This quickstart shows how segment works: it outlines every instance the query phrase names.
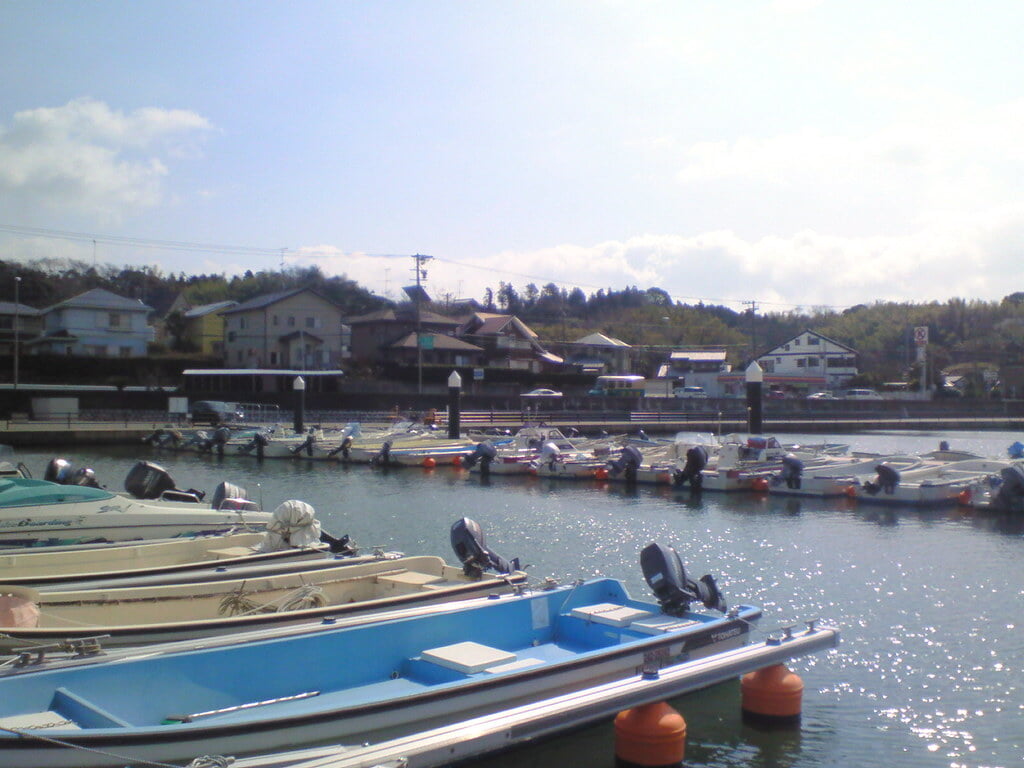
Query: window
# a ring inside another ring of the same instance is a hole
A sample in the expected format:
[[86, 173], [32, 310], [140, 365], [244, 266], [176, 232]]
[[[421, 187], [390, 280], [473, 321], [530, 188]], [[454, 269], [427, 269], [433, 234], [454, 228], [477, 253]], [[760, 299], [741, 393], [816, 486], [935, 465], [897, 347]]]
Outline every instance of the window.
[[820, 359], [817, 357], [807, 357], [807, 367], [820, 367]]
[[119, 313], [112, 312], [108, 314], [108, 327], [113, 328], [119, 328], [121, 325], [121, 317]]
[[315, 328], [315, 317], [306, 317], [305, 320], [305, 327], [311, 329]]
[[796, 367], [798, 368], [802, 368], [806, 367], [807, 362], [805, 358], [797, 358], [796, 361]]
[[239, 328], [244, 330], [247, 326], [246, 322], [246, 318], [243, 316], [239, 318]]
[[820, 338], [815, 336], [809, 336], [807, 339], [807, 345], [820, 345]]
[[228, 334], [228, 341], [233, 343], [236, 339], [236, 332], [234, 331], [229, 331]]
[[295, 327], [296, 323], [296, 318], [293, 316], [289, 316], [287, 319], [287, 323], [288, 327]]
[[279, 324], [279, 316], [275, 314], [275, 315], [272, 316], [272, 325], [274, 326], [278, 326]]

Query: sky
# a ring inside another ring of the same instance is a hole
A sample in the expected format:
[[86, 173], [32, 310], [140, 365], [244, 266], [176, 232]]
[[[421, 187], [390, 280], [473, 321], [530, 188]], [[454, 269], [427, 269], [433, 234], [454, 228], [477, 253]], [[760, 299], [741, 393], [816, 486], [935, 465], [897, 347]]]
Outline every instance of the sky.
[[955, 0], [393, 0], [385, 2], [226, 0], [3, 1], [0, 5], [0, 260], [68, 258], [88, 263], [147, 266], [169, 273], [230, 275], [311, 264], [396, 300], [414, 279], [414, 254], [428, 255], [424, 286], [433, 298], [477, 298], [504, 283], [584, 289], [662, 288], [677, 301], [786, 312], [873, 302], [994, 301], [1024, 288], [1024, 4], [1017, 0], [970, 2]]

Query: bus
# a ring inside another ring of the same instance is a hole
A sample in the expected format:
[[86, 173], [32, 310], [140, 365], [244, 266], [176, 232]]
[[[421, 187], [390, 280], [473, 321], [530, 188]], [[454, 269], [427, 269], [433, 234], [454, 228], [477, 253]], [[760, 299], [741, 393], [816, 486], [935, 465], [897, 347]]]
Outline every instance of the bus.
[[612, 396], [643, 397], [645, 393], [645, 387], [646, 381], [645, 377], [638, 375], [603, 375], [597, 377], [594, 387], [588, 391], [588, 395], [595, 396]]

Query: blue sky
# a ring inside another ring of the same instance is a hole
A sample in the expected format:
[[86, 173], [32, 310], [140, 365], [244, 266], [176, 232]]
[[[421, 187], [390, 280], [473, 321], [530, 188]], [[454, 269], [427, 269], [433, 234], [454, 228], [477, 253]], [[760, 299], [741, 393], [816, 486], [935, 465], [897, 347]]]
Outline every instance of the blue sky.
[[[24, 2], [0, 3], [0, 259], [66, 257], [92, 262], [156, 266], [165, 272], [232, 273], [314, 263], [395, 298], [412, 279], [412, 253], [430, 254], [427, 287], [433, 296], [478, 297], [501, 281], [598, 288], [661, 287], [682, 302], [758, 303], [767, 312], [885, 300], [997, 299], [1024, 288], [1024, 63], [1020, 49], [1024, 2], [777, 0], [418, 2]], [[168, 242], [201, 244], [202, 248], [149, 247]]]

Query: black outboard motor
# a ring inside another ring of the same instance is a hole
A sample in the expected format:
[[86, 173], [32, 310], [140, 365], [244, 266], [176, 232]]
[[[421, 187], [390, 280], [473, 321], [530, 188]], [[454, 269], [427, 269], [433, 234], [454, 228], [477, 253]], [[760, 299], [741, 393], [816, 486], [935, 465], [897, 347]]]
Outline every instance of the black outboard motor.
[[61, 484], [68, 484], [73, 472], [73, 466], [71, 462], [62, 458], [53, 458], [48, 463], [44, 471], [43, 479], [50, 482]]
[[134, 497], [140, 499], [157, 499], [166, 491], [175, 490], [175, 484], [169, 473], [162, 467], [154, 463], [146, 461], [138, 461], [127, 474], [125, 481], [125, 490]]
[[707, 608], [725, 612], [727, 608], [725, 601], [711, 575], [705, 575], [695, 582], [688, 579], [680, 557], [674, 549], [652, 542], [641, 551], [640, 562], [645, 579], [654, 593], [663, 612], [669, 615], [682, 616], [689, 610], [691, 602], [700, 602]]
[[320, 541], [327, 544], [331, 553], [346, 556], [353, 556], [357, 554], [358, 550], [347, 534], [337, 538], [322, 530], [320, 536]]
[[316, 441], [316, 435], [311, 429], [303, 442], [290, 450], [293, 455], [298, 455], [304, 452], [308, 456], [313, 456], [313, 447]]
[[391, 441], [385, 441], [382, 446], [380, 451], [371, 460], [371, 465], [376, 466], [388, 466], [390, 463], [390, 452], [392, 444]]
[[1015, 464], [1000, 470], [1000, 482], [996, 497], [997, 502], [1005, 511], [1018, 510], [1024, 502], [1024, 469]]
[[779, 474], [779, 480], [785, 482], [787, 488], [792, 489], [798, 489], [801, 487], [802, 475], [804, 468], [804, 463], [793, 454], [787, 454], [782, 460], [782, 468]]
[[346, 435], [340, 444], [335, 448], [328, 452], [328, 457], [333, 457], [340, 452], [342, 456], [343, 461], [348, 461], [350, 457], [350, 449], [353, 442], [353, 437], [350, 435]]
[[900, 475], [898, 471], [889, 465], [883, 463], [876, 466], [876, 482], [868, 482], [864, 484], [864, 488], [872, 495], [877, 494], [880, 490], [886, 494], [893, 494], [900, 481]]
[[474, 520], [464, 517], [454, 523], [450, 530], [450, 538], [452, 546], [457, 556], [462, 563], [464, 572], [468, 577], [479, 578], [485, 570], [493, 570], [499, 573], [507, 574], [520, 569], [519, 558], [508, 561], [490, 550], [486, 545], [481, 527]]
[[628, 445], [621, 449], [619, 458], [609, 463], [609, 468], [614, 476], [624, 472], [624, 478], [627, 483], [635, 483], [637, 479], [637, 472], [642, 463], [643, 458], [641, 452], [634, 446]]
[[473, 452], [462, 459], [462, 466], [470, 470], [478, 462], [480, 462], [480, 471], [483, 476], [489, 474], [490, 465], [497, 455], [497, 450], [491, 441], [485, 441], [477, 444]]
[[230, 438], [231, 433], [229, 428], [222, 426], [214, 430], [212, 437], [212, 444], [216, 451], [217, 455], [223, 456], [226, 443], [227, 443]]
[[682, 470], [674, 473], [673, 482], [678, 488], [689, 482], [692, 491], [701, 491], [703, 478], [702, 472], [708, 461], [707, 449], [700, 445], [693, 445], [686, 452], [686, 461]]

